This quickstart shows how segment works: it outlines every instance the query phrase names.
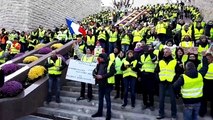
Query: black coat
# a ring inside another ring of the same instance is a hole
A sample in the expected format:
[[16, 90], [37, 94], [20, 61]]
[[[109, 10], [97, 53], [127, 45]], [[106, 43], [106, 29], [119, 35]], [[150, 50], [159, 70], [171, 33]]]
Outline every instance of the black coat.
[[4, 79], [5, 75], [4, 77], [4, 72], [1, 68], [0, 71], [0, 86], [1, 88], [4, 84]]

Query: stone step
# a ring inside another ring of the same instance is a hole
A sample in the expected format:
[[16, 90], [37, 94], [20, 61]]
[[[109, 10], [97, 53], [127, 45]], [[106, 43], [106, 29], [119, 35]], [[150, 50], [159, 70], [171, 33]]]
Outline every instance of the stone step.
[[[158, 116], [158, 105], [156, 102], [155, 107], [155, 111], [151, 111], [148, 109], [142, 110], [141, 100], [140, 102], [139, 100], [136, 104], [135, 108], [133, 109], [132, 109], [130, 104], [125, 107], [125, 109], [121, 109], [121, 107], [122, 103], [116, 103], [112, 101], [111, 106], [113, 110], [117, 110], [129, 112], [138, 113], [142, 113], [156, 116], [157, 114]], [[73, 104], [78, 104], [88, 106], [98, 107], [98, 100], [92, 100], [91, 102], [87, 102], [87, 100], [83, 100], [77, 101], [76, 98], [68, 97], [61, 97], [61, 101], [62, 103]], [[172, 105], [168, 104], [165, 104], [165, 111], [167, 111], [167, 113], [171, 113], [169, 112], [171, 107], [170, 106]], [[182, 111], [180, 107], [183, 107], [181, 106], [177, 106], [178, 112], [182, 112]], [[104, 105], [106, 108], [106, 104], [104, 101]]]
[[29, 115], [22, 117], [15, 120], [54, 120], [52, 119], [46, 118], [32, 115]]
[[[77, 104], [72, 104], [62, 103], [58, 104], [54, 102], [50, 103], [50, 104], [45, 106], [45, 107], [50, 108], [54, 108], [66, 110], [73, 111], [77, 111], [78, 113], [91, 115], [97, 112], [97, 107], [88, 106]], [[156, 118], [152, 115], [149, 115], [141, 113], [136, 113], [128, 112], [120, 110], [116, 110], [112, 109], [112, 118], [119, 119], [126, 119], [130, 120], [135, 119], [144, 119], [153, 120]], [[106, 110], [104, 107], [103, 116], [106, 116]]]
[[[71, 120], [105, 120], [105, 117], [93, 118], [95, 119], [91, 118], [91, 115], [87, 114], [79, 113], [78, 111], [74, 111], [66, 110], [58, 108], [42, 107], [41, 107], [37, 109], [37, 113], [42, 114], [50, 115], [58, 117], [65, 117], [70, 119]], [[111, 119], [114, 120], [119, 120], [117, 119]]]

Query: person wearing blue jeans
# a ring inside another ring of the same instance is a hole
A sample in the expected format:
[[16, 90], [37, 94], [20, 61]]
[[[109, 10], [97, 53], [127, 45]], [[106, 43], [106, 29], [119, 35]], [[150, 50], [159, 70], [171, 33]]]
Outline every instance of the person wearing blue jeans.
[[117, 46], [116, 42], [109, 42], [108, 54], [113, 53], [114, 49], [115, 47], [116, 49], [116, 44]]
[[61, 55], [56, 55], [58, 54], [54, 51], [53, 50], [51, 57], [50, 56], [46, 62], [45, 66], [48, 70], [49, 79], [48, 82], [48, 88], [47, 101], [47, 105], [50, 101], [51, 102], [52, 97], [53, 93], [53, 91], [56, 91], [56, 102], [59, 103], [60, 103], [60, 78], [62, 74], [62, 70], [66, 67], [66, 63], [61, 59], [63, 58], [59, 56]]
[[120, 46], [122, 47], [121, 48], [124, 53], [126, 53], [129, 49], [129, 45], [124, 44]]
[[177, 111], [176, 106], [176, 97], [173, 88], [173, 82], [177, 75], [183, 71], [181, 67], [180, 67], [181, 65], [176, 61], [178, 60], [173, 59], [171, 50], [169, 48], [165, 48], [163, 52], [164, 52], [163, 57], [163, 59], [159, 61], [159, 62], [154, 72], [159, 74], [160, 85], [159, 83], [159, 95], [160, 99], [159, 104], [159, 115], [155, 118], [159, 119], [163, 119], [165, 116], [164, 107], [164, 105], [166, 93], [167, 91], [170, 97], [171, 109], [171, 115], [172, 119], [176, 119], [177, 116], [176, 115]]
[[196, 66], [195, 68], [195, 64], [192, 62], [187, 62], [185, 66], [185, 70], [184, 72], [173, 85], [174, 90], [178, 93], [181, 91], [181, 93], [184, 105], [184, 110], [183, 112], [184, 120], [198, 120], [199, 112], [203, 95], [203, 85], [204, 87], [203, 77], [205, 74], [208, 68], [208, 66], [205, 58], [203, 58], [203, 66], [198, 73]]
[[133, 109], [135, 106], [135, 88], [137, 77], [138, 77], [137, 74], [139, 66], [137, 59], [134, 58], [134, 52], [131, 50], [130, 49], [127, 53], [127, 55], [125, 59], [124, 57], [123, 63], [121, 67], [121, 69], [123, 72], [123, 76], [124, 90], [125, 88], [124, 93], [124, 102], [122, 106], [121, 107], [123, 110], [126, 107], [127, 103], [129, 87], [130, 87], [131, 97], [131, 105]]

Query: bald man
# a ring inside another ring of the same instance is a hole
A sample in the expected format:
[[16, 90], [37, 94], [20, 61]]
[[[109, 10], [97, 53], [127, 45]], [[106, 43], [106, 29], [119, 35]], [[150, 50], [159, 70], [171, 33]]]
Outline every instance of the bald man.
[[176, 115], [177, 111], [176, 106], [176, 97], [173, 88], [172, 83], [173, 83], [175, 78], [176, 78], [177, 73], [180, 73], [182, 69], [181, 69], [179, 64], [177, 62], [172, 56], [172, 53], [170, 49], [169, 48], [165, 48], [163, 52], [164, 52], [162, 60], [160, 60], [156, 68], [156, 73], [158, 73], [160, 82], [159, 85], [159, 95], [160, 99], [159, 104], [159, 116], [158, 114], [157, 119], [163, 119], [165, 116], [164, 108], [164, 104], [166, 93], [167, 91], [170, 96], [171, 108], [171, 115], [172, 119], [176, 119]]

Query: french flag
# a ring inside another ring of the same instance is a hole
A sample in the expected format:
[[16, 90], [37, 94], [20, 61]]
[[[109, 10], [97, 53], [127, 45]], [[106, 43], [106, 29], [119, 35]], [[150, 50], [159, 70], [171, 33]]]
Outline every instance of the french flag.
[[74, 23], [73, 20], [71, 20], [67, 18], [66, 19], [67, 25], [69, 29], [71, 34], [77, 34], [75, 35], [82, 34], [85, 38], [86, 34], [86, 31], [83, 27], [78, 24]]

